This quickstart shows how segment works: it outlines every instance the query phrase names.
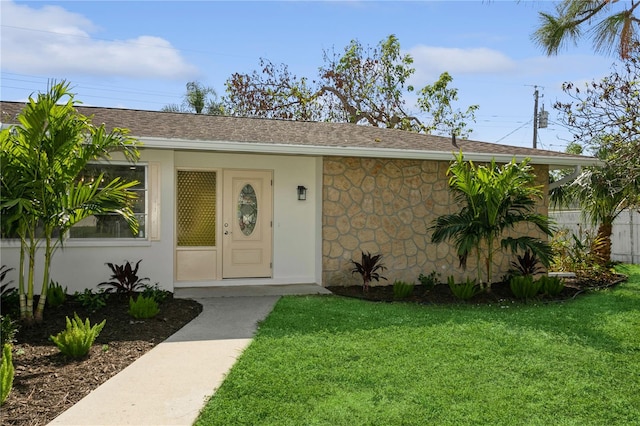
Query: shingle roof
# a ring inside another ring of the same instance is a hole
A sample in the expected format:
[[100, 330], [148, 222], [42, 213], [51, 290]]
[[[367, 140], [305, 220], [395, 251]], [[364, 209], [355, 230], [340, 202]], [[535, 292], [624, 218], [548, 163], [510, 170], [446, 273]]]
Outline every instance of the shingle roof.
[[[282, 153], [289, 153], [317, 155], [320, 151], [325, 155], [351, 155], [355, 152], [383, 155], [387, 153], [399, 159], [406, 153], [406, 158], [415, 158], [429, 154], [444, 153], [450, 159], [457, 150], [449, 137], [419, 134], [405, 131], [344, 123], [310, 122], [204, 115], [98, 107], [78, 106], [78, 110], [82, 115], [93, 116], [93, 124], [105, 124], [108, 128], [117, 127], [129, 129], [131, 135], [142, 140], [146, 146], [222, 150], [226, 144], [247, 151], [258, 152], [262, 149], [277, 146]], [[591, 157], [578, 156], [557, 152], [468, 140], [457, 139], [457, 144], [467, 158], [474, 157], [483, 158], [487, 156], [506, 157], [531, 157], [533, 162], [551, 164], [583, 165], [594, 163]], [[1, 101], [0, 122], [4, 124], [15, 124], [17, 115], [23, 107], [24, 103]], [[190, 145], [189, 141], [198, 142], [197, 147]]]

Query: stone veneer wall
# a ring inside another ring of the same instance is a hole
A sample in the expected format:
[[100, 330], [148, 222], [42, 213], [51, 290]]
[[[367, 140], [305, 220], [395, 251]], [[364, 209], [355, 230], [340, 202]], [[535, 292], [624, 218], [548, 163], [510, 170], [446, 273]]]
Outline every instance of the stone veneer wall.
[[[380, 285], [392, 284], [396, 279], [415, 283], [420, 273], [428, 274], [435, 270], [444, 282], [450, 274], [459, 279], [478, 276], [475, 258], [469, 258], [466, 271], [461, 269], [454, 249], [449, 243], [431, 244], [431, 232], [427, 229], [436, 217], [458, 211], [449, 190], [446, 172], [450, 163], [446, 161], [383, 159], [340, 157], [324, 158], [323, 169], [323, 213], [322, 218], [323, 286], [356, 285], [361, 284], [361, 276], [351, 274], [351, 259], [360, 260], [361, 251], [383, 254], [383, 263], [388, 269], [383, 272], [389, 281], [381, 280]], [[494, 278], [499, 279], [507, 270], [512, 256], [497, 256]], [[547, 191], [548, 167], [537, 167], [538, 183]], [[537, 211], [547, 214], [546, 198]], [[542, 236], [538, 231], [532, 231], [534, 236]]]

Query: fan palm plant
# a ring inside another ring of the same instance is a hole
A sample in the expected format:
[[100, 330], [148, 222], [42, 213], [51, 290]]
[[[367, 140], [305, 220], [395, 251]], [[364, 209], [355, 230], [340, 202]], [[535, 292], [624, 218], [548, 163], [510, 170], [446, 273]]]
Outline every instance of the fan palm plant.
[[[544, 234], [551, 235], [548, 217], [535, 212], [536, 199], [542, 196], [540, 188], [533, 185], [535, 177], [527, 159], [519, 164], [513, 160], [507, 164], [500, 166], [493, 161], [488, 165], [476, 166], [472, 161], [466, 161], [461, 151], [450, 166], [448, 170], [450, 190], [454, 193], [455, 199], [463, 207], [459, 212], [438, 217], [429, 228], [432, 232], [432, 242], [439, 243], [449, 240], [453, 240], [461, 266], [466, 267], [468, 257], [475, 252], [478, 263], [478, 282], [486, 282], [486, 289], [490, 290], [492, 280], [494, 255], [498, 250], [508, 249], [515, 253], [528, 250], [535, 254], [543, 265], [547, 266], [551, 258], [551, 250], [547, 242], [528, 236], [513, 237], [505, 235], [520, 223], [532, 223]], [[486, 275], [483, 281], [481, 264], [483, 259]]]

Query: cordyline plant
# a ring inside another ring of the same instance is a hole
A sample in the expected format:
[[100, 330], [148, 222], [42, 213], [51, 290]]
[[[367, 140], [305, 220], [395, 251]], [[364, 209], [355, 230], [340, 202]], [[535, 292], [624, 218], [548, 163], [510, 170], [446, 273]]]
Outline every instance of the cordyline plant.
[[387, 278], [379, 274], [387, 268], [381, 263], [382, 254], [371, 255], [369, 252], [361, 252], [361, 263], [354, 260], [350, 260], [355, 267], [351, 270], [352, 274], [358, 273], [362, 276], [363, 282], [363, 290], [367, 291], [372, 280], [378, 281], [381, 279], [387, 280]]
[[111, 281], [101, 282], [98, 286], [103, 287], [107, 287], [105, 291], [109, 292], [115, 290], [116, 293], [125, 293], [130, 296], [135, 292], [144, 288], [149, 278], [139, 278], [138, 273], [139, 265], [142, 260], [139, 260], [134, 266], [128, 261], [121, 265], [112, 263], [105, 263], [112, 270]]
[[[129, 136], [126, 128], [107, 131], [104, 125], [94, 126], [89, 118], [78, 113], [74, 96], [69, 90], [69, 84], [64, 82], [50, 85], [48, 92], [29, 99], [18, 116], [19, 124], [0, 130], [0, 214], [3, 237], [17, 237], [21, 240], [20, 261], [18, 268], [20, 308], [20, 317], [25, 323], [42, 322], [50, 276], [50, 266], [52, 257], [57, 248], [63, 244], [66, 233], [73, 225], [94, 214], [114, 213], [124, 217], [135, 235], [139, 224], [130, 206], [137, 195], [128, 190], [139, 182], [124, 182], [117, 178], [109, 182], [102, 182], [102, 175], [92, 183], [83, 183], [78, 177], [89, 162], [109, 158], [112, 152], [121, 151], [132, 163], [138, 159], [137, 141]], [[36, 251], [39, 246], [44, 246], [44, 273], [38, 306], [33, 310]]]

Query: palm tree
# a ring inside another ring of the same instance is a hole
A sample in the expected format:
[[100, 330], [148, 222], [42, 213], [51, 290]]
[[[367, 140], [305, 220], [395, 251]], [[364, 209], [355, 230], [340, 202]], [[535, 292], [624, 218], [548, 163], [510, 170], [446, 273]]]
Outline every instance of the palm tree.
[[[113, 151], [122, 151], [131, 162], [137, 160], [139, 155], [135, 140], [129, 137], [125, 129], [117, 129], [107, 132], [104, 125], [97, 127], [92, 125], [89, 118], [76, 112], [74, 96], [69, 91], [69, 83], [61, 82], [50, 86], [47, 93], [30, 98], [18, 119], [21, 125], [2, 130], [0, 138], [2, 145], [2, 160], [0, 207], [2, 214], [3, 229], [14, 231], [21, 239], [21, 262], [26, 252], [29, 257], [26, 291], [24, 285], [24, 264], [20, 265], [19, 291], [21, 299], [21, 318], [27, 322], [42, 321], [50, 275], [51, 260], [56, 249], [63, 244], [66, 231], [81, 220], [94, 214], [107, 213], [116, 213], [124, 217], [133, 231], [137, 232], [138, 225], [130, 205], [135, 195], [127, 190], [138, 182], [123, 182], [118, 178], [106, 183], [102, 182], [102, 176], [91, 183], [80, 182], [78, 177], [89, 162], [102, 158], [108, 158]], [[44, 276], [38, 305], [33, 315], [33, 283], [36, 247], [44, 243]]]
[[[593, 40], [594, 51], [602, 53], [609, 53], [615, 49], [622, 60], [628, 58], [632, 50], [633, 41], [637, 41], [637, 31], [640, 20], [634, 16], [634, 12], [639, 3], [635, 0], [628, 2], [619, 2], [615, 0], [564, 0], [556, 6], [556, 15], [540, 12], [540, 27], [532, 34], [533, 41], [544, 49], [548, 55], [554, 55], [570, 41], [577, 42], [583, 35], [582, 28], [590, 27], [588, 33]], [[604, 17], [600, 20], [596, 21], [597, 17]]]
[[602, 161], [602, 166], [593, 166], [584, 168], [573, 182], [560, 188], [562, 195], [557, 204], [566, 205], [574, 203], [580, 206], [584, 218], [588, 220], [593, 226], [597, 226], [597, 239], [600, 243], [597, 247], [597, 258], [601, 260], [604, 266], [611, 261], [611, 238], [613, 222], [621, 213], [630, 207], [640, 205], [640, 198], [636, 189], [632, 190], [627, 180], [627, 176], [615, 162], [616, 158], [605, 147], [601, 147], [594, 155]]
[[168, 112], [194, 112], [197, 114], [218, 115], [222, 115], [224, 111], [222, 103], [218, 101], [216, 92], [212, 87], [207, 87], [196, 81], [186, 83], [186, 92], [182, 105], [173, 104], [169, 104], [163, 107], [161, 111]]
[[546, 242], [527, 236], [513, 237], [504, 235], [519, 223], [532, 223], [546, 235], [551, 235], [548, 217], [534, 212], [537, 198], [541, 198], [542, 194], [540, 188], [533, 186], [535, 177], [526, 159], [519, 165], [514, 160], [500, 167], [493, 160], [489, 165], [476, 166], [472, 161], [465, 161], [461, 151], [448, 169], [450, 190], [454, 193], [456, 201], [463, 206], [459, 212], [438, 217], [429, 228], [432, 232], [432, 242], [437, 243], [453, 239], [461, 266], [466, 267], [468, 256], [475, 252], [478, 262], [478, 281], [483, 283], [480, 257], [484, 256], [484, 264], [486, 272], [486, 290], [490, 291], [493, 274], [493, 257], [496, 252], [503, 249], [509, 249], [513, 252], [529, 250], [537, 256], [542, 264], [547, 266], [551, 258], [551, 249]]

